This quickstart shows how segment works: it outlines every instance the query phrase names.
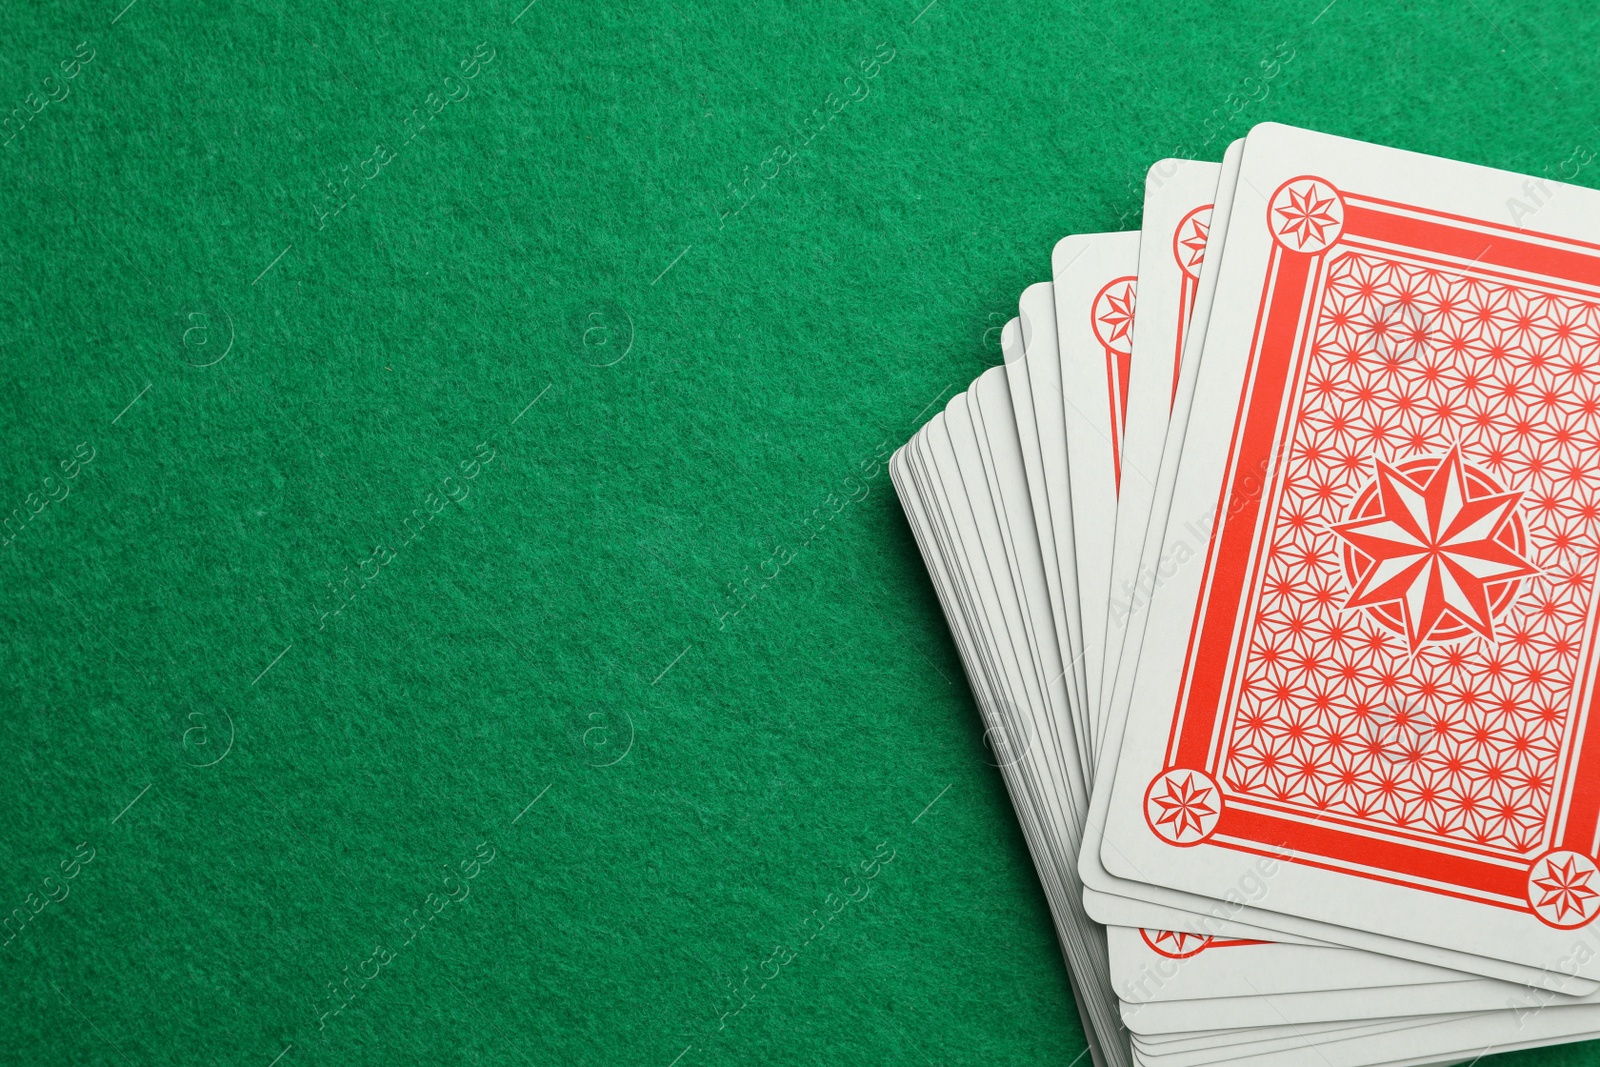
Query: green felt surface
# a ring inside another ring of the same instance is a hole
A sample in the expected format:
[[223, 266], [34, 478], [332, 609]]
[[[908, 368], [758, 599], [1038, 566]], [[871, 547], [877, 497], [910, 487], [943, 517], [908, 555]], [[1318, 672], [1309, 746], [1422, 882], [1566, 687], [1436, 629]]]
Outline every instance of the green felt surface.
[[[998, 331], [1062, 234], [1137, 225], [1143, 168], [1174, 151], [1213, 159], [1252, 123], [1269, 118], [1534, 173], [1596, 143], [1594, 5], [1309, 3], [1289, 5], [906, 2], [586, 5], [567, 2], [355, 5], [78, 0], [0, 12], [0, 105], [14, 116], [0, 162], [0, 515], [15, 515], [0, 553], [0, 909], [32, 915], [0, 952], [0, 1061], [21, 1064], [561, 1064], [1074, 1063], [1084, 1043], [1044, 904], [939, 611], [880, 461], [928, 409], [998, 360]], [[1510, 1057], [1518, 1063], [1600, 1062], [1582, 1046]]]

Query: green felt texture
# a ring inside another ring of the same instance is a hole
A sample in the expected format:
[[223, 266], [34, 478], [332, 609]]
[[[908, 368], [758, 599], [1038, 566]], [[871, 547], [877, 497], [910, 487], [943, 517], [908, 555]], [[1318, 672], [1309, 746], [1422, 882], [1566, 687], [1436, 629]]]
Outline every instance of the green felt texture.
[[[1593, 4], [1292, 4], [883, 2], [389, 4], [68, 2], [0, 11], [0, 106], [15, 114], [0, 159], [0, 514], [17, 516], [0, 540], [0, 908], [32, 916], [0, 951], [0, 1062], [22, 1064], [563, 1064], [1074, 1063], [1085, 1046], [1049, 917], [941, 615], [881, 462], [929, 407], [999, 360], [997, 334], [1063, 234], [1137, 225], [1144, 167], [1177, 149], [1218, 160], [1226, 141], [1266, 118], [1536, 173], [1599, 141]], [[1600, 1062], [1581, 1046], [1508, 1057], [1516, 1063]], [[1291, 52], [1257, 101], [1235, 104], [1283, 44]]]

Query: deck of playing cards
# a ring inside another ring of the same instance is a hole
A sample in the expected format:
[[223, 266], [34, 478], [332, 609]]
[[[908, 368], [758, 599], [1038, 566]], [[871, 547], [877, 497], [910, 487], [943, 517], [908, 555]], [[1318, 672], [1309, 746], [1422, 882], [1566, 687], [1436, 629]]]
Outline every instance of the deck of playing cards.
[[1399, 1065], [1464, 1061], [1498, 1051], [1600, 1037], [1600, 723], [1588, 719], [1597, 700], [1600, 549], [1600, 192], [1267, 123], [1211, 163], [1166, 159], [1147, 173], [1142, 231], [1068, 236], [1053, 248], [1050, 279], [1027, 288], [1001, 339], [1005, 362], [973, 382], [893, 457], [891, 473], [957, 644], [1046, 894], [1097, 1064]]

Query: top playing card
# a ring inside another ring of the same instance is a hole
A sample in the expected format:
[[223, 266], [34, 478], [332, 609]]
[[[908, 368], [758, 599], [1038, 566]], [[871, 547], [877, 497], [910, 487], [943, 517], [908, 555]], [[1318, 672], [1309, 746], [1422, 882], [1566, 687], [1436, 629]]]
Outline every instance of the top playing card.
[[1141, 667], [1101, 859], [1121, 876], [1223, 897], [1242, 852], [1289, 858], [1263, 907], [1493, 957], [1600, 976], [1596, 952], [1573, 961], [1570, 933], [1600, 914], [1600, 731], [1586, 729], [1593, 697], [1600, 500], [1600, 244], [1600, 194], [1535, 183], [1540, 233], [1507, 224], [1527, 212], [1526, 178], [1270, 125], [1249, 136], [1160, 572], [1165, 583], [1151, 609], [1151, 670]]

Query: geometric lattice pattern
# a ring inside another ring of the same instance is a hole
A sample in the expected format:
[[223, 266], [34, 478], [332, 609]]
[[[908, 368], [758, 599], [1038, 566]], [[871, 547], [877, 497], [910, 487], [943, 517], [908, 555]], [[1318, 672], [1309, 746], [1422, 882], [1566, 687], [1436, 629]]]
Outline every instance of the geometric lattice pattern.
[[[1313, 348], [1296, 383], [1279, 461], [1282, 471], [1264, 539], [1266, 561], [1256, 574], [1235, 670], [1219, 776], [1227, 792], [1418, 836], [1525, 856], [1542, 853], [1554, 781], [1571, 723], [1600, 544], [1600, 307], [1590, 301], [1360, 251], [1346, 251], [1332, 262], [1318, 302]], [[1521, 553], [1535, 569], [1496, 604], [1492, 640], [1476, 632], [1411, 648], [1404, 633], [1369, 607], [1354, 607], [1345, 543], [1330, 527], [1348, 520], [1351, 504], [1374, 484], [1377, 460], [1396, 467], [1457, 448], [1462, 461], [1516, 494]]]

